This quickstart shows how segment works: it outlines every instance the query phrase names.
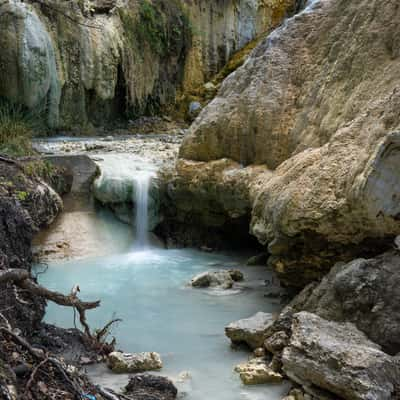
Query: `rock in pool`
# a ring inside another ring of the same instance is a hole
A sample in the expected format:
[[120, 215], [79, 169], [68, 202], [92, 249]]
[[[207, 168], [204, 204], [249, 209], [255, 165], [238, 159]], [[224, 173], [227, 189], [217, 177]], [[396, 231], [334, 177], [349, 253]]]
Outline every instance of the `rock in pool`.
[[283, 376], [279, 373], [270, 368], [267, 361], [264, 357], [257, 357], [250, 360], [246, 363], [240, 364], [235, 367], [235, 371], [238, 372], [243, 383], [247, 385], [251, 385], [273, 383], [278, 383], [283, 380]]
[[154, 399], [159, 400], [172, 400], [176, 399], [178, 391], [174, 385], [168, 378], [147, 374], [138, 374], [131, 378], [127, 386], [125, 387], [126, 393], [130, 398], [137, 400], [150, 400]]
[[154, 370], [158, 370], [162, 368], [162, 363], [160, 355], [158, 353], [154, 352], [132, 353], [113, 352], [108, 355], [107, 362], [108, 367], [115, 373], [134, 373]]
[[224, 289], [229, 289], [233, 287], [234, 282], [242, 281], [244, 278], [242, 273], [238, 270], [221, 270], [217, 271], [212, 272], [208, 271], [195, 276], [191, 281], [191, 286], [201, 288], [212, 287], [220, 287]]
[[228, 325], [225, 329], [226, 336], [235, 344], [246, 343], [252, 350], [262, 347], [267, 336], [267, 332], [273, 323], [273, 318], [272, 314], [262, 312], [258, 312], [253, 316], [249, 318], [239, 320]]

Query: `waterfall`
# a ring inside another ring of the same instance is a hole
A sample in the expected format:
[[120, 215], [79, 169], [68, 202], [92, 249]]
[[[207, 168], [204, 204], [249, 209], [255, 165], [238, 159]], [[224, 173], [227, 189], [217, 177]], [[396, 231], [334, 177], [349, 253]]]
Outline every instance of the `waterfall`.
[[153, 174], [146, 171], [141, 171], [134, 177], [133, 186], [133, 202], [135, 205], [135, 219], [136, 241], [136, 246], [139, 250], [148, 247], [149, 225], [149, 194], [150, 184]]

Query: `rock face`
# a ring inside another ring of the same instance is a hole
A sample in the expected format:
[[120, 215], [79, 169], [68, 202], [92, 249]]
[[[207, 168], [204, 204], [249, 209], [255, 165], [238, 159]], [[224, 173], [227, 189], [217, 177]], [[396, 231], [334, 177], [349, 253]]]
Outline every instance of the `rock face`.
[[266, 334], [273, 322], [273, 318], [271, 314], [259, 312], [252, 317], [233, 322], [225, 328], [226, 336], [235, 344], [246, 343], [251, 349], [256, 349], [263, 346]]
[[207, 271], [196, 276], [191, 280], [191, 286], [200, 288], [213, 287], [221, 287], [224, 289], [229, 289], [233, 287], [234, 282], [241, 281], [243, 280], [243, 274], [238, 270], [222, 270], [211, 272]]
[[118, 373], [132, 373], [143, 372], [153, 370], [157, 370], [162, 368], [162, 362], [160, 357], [158, 353], [152, 352], [136, 353], [134, 354], [118, 352], [113, 352], [108, 355], [107, 362], [108, 366], [113, 372]]
[[[300, 286], [322, 275], [332, 264], [332, 260], [350, 260], [361, 250], [379, 251], [382, 247], [381, 239], [400, 233], [398, 194], [400, 190], [398, 149], [400, 116], [398, 112], [400, 99], [398, 90], [400, 71], [398, 40], [400, 27], [392, 22], [399, 12], [397, 0], [389, 0], [383, 4], [377, 0], [335, 1], [310, 1], [305, 10], [287, 21], [256, 47], [245, 64], [225, 80], [217, 96], [201, 113], [192, 126], [181, 148], [177, 174], [173, 181], [186, 188], [185, 201], [177, 212], [182, 220], [187, 212], [186, 204], [191, 204], [190, 210], [196, 210], [197, 204], [213, 202], [217, 210], [223, 209], [219, 194], [229, 192], [240, 193], [245, 202], [246, 215], [251, 215], [251, 233], [274, 254], [270, 261], [285, 283]], [[252, 175], [243, 187], [240, 173], [254, 165], [263, 166], [265, 173]], [[206, 206], [199, 218], [205, 225], [212, 214]], [[223, 160], [226, 166], [218, 171], [217, 179], [209, 171]], [[222, 178], [226, 170], [232, 178], [228, 182]], [[182, 193], [177, 188], [176, 199]], [[230, 195], [231, 202], [238, 196]], [[303, 280], [299, 272], [304, 272]]]
[[290, 324], [292, 314], [302, 310], [314, 313], [328, 320], [352, 322], [373, 341], [381, 345], [384, 350], [390, 354], [397, 354], [400, 350], [399, 332], [400, 322], [400, 316], [398, 311], [400, 276], [399, 268], [400, 256], [399, 252], [388, 252], [374, 259], [358, 259], [344, 265], [338, 263], [318, 285], [311, 285], [303, 290], [282, 313], [275, 324], [277, 330]]
[[282, 357], [283, 369], [288, 376], [305, 387], [314, 385], [327, 390], [346, 400], [367, 400], [372, 399], [387, 400], [395, 398], [400, 373], [398, 360], [381, 351], [378, 345], [370, 341], [350, 323], [336, 323], [327, 321], [307, 312], [302, 312], [295, 315], [292, 327], [292, 335], [289, 345], [284, 349]]
[[[62, 209], [62, 202], [59, 195], [47, 184], [35, 175], [29, 174], [25, 171], [35, 170], [35, 165], [26, 165], [0, 162], [0, 269], [17, 268], [28, 269], [32, 260], [31, 243], [33, 236], [40, 228], [49, 225]], [[45, 307], [44, 301], [26, 293], [16, 291], [12, 285], [2, 284], [0, 290], [2, 294], [0, 301], [0, 306], [3, 311], [3, 315], [8, 319], [13, 327], [17, 326], [26, 334], [32, 334], [33, 330], [37, 327], [44, 315]], [[15, 300], [17, 295], [21, 301]]]
[[156, 0], [137, 2], [133, 0], [74, 0], [64, 4], [54, 0], [43, 2], [39, 1], [2, 0], [0, 12], [0, 60], [2, 76], [8, 77], [0, 82], [0, 96], [25, 104], [29, 109], [46, 111], [48, 124], [52, 126], [71, 127], [88, 123], [101, 124], [116, 118], [151, 113], [174, 103], [177, 90], [183, 88], [187, 91], [199, 84], [222, 67], [232, 54], [258, 35], [279, 24], [287, 12], [293, 11], [296, 0], [241, 0], [234, 4], [231, 0], [213, 3], [204, 0], [196, 2]]

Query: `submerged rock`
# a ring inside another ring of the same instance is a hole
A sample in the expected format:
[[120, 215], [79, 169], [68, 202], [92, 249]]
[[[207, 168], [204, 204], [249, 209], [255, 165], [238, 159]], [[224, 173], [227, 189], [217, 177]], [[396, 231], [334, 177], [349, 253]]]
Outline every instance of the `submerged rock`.
[[268, 257], [268, 254], [264, 253], [263, 253], [256, 255], [249, 258], [246, 263], [249, 266], [253, 266], [266, 265]]
[[263, 346], [267, 333], [273, 322], [273, 317], [270, 313], [259, 312], [252, 317], [233, 322], [225, 328], [226, 336], [231, 340], [233, 344], [237, 344], [246, 343], [251, 349], [256, 349]]
[[306, 392], [308, 386], [314, 385], [337, 395], [346, 400], [392, 400], [397, 392], [397, 388], [400, 377], [399, 361], [381, 351], [379, 345], [372, 342], [351, 323], [338, 323], [327, 321], [311, 313], [301, 312], [294, 316], [292, 328], [292, 334], [289, 345], [284, 349], [282, 357], [283, 369], [289, 378], [304, 386]]
[[178, 393], [177, 389], [169, 379], [164, 377], [146, 374], [137, 374], [131, 378], [128, 384], [125, 388], [126, 394], [131, 398], [135, 400], [172, 400], [176, 399]]
[[247, 385], [252, 385], [272, 383], [278, 383], [283, 380], [283, 376], [279, 373], [270, 368], [267, 361], [264, 357], [257, 357], [250, 360], [246, 363], [240, 364], [235, 367], [235, 371], [238, 372], [243, 383]]
[[244, 278], [242, 272], [238, 270], [221, 270], [212, 272], [208, 271], [195, 276], [191, 281], [191, 286], [200, 288], [213, 287], [221, 287], [224, 289], [229, 289], [233, 287], [234, 282], [242, 281]]
[[108, 355], [107, 362], [108, 367], [115, 373], [132, 373], [148, 371], [162, 369], [162, 363], [160, 355], [158, 353], [154, 352], [132, 353], [113, 352]]

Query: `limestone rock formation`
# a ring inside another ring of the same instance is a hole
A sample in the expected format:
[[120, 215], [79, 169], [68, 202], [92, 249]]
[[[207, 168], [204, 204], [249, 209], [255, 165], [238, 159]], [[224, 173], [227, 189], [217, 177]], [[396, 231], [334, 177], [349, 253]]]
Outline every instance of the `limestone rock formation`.
[[111, 208], [119, 219], [124, 222], [130, 224], [136, 224], [135, 213], [137, 205], [138, 194], [141, 189], [139, 186], [142, 181], [141, 174], [149, 174], [149, 180], [148, 197], [149, 202], [148, 206], [149, 218], [149, 229], [152, 230], [160, 223], [161, 217], [159, 212], [160, 204], [157, 180], [154, 173], [150, 172], [137, 170], [137, 163], [116, 156], [115, 159], [112, 156], [108, 157], [103, 157], [102, 162], [99, 162], [100, 175], [96, 179], [93, 184], [93, 197], [102, 204]]
[[[332, 260], [351, 260], [358, 252], [369, 250], [376, 253], [383, 247], [383, 239], [400, 233], [398, 195], [400, 188], [398, 169], [400, 64], [398, 40], [400, 28], [393, 22], [399, 15], [398, 1], [392, 0], [384, 2], [364, 0], [348, 1], [318, 0], [309, 2], [304, 10], [288, 20], [257, 46], [245, 64], [225, 80], [217, 96], [202, 112], [192, 126], [181, 148], [176, 181], [187, 188], [185, 204], [191, 203], [191, 210], [196, 209], [196, 199], [205, 198], [223, 210], [222, 201], [214, 194], [229, 191], [241, 194], [241, 198], [246, 199], [246, 212], [251, 215], [251, 231], [262, 244], [268, 245], [273, 256], [270, 260], [285, 283], [300, 286], [320, 276], [332, 266]], [[224, 169], [218, 172], [219, 178], [215, 181], [208, 171], [223, 160], [232, 179], [224, 183]], [[247, 178], [244, 187], [240, 173], [255, 165], [267, 171]], [[207, 223], [212, 214], [206, 206], [199, 219]], [[177, 215], [186, 214], [187, 207], [178, 205]], [[230, 214], [224, 213], [225, 221]]]
[[293, 380], [304, 386], [306, 388], [313, 385], [326, 390], [346, 400], [365, 400], [370, 399], [391, 400], [396, 395], [400, 372], [398, 360], [381, 351], [378, 345], [370, 341], [350, 323], [340, 323], [330, 322], [307, 312], [302, 312], [295, 315], [292, 327], [292, 336], [289, 344], [283, 352], [282, 360], [285, 373]]
[[131, 353], [113, 352], [108, 355], [107, 360], [107, 365], [113, 372], [118, 373], [132, 373], [143, 372], [153, 370], [157, 370], [162, 368], [162, 362], [159, 354], [154, 352], [149, 352], [130, 354]]
[[254, 316], [231, 323], [225, 329], [226, 336], [235, 344], [239, 344], [243, 343], [247, 344], [250, 348], [255, 349], [262, 347], [266, 338], [266, 334], [273, 322], [273, 318], [271, 314], [261, 312], [257, 312]]
[[0, 82], [0, 95], [23, 104], [39, 114], [45, 114], [50, 127], [60, 126], [67, 128], [89, 124], [103, 124], [118, 118], [139, 116], [145, 113], [150, 114], [174, 104], [178, 90], [188, 90], [199, 83], [205, 83], [206, 79], [222, 67], [232, 54], [257, 36], [280, 23], [286, 14], [294, 11], [296, 0], [241, 0], [235, 3], [230, 0], [215, 3], [207, 0], [196, 2], [156, 0], [72, 0], [67, 2], [34, 0], [1, 0], [0, 5], [0, 63], [2, 76], [7, 77]]
[[266, 359], [262, 357], [257, 357], [250, 360], [246, 363], [240, 364], [235, 367], [235, 371], [238, 372], [243, 383], [247, 385], [252, 385], [272, 383], [278, 383], [283, 380], [283, 376], [279, 373], [274, 371], [270, 368]]
[[308, 286], [285, 308], [274, 324], [272, 331], [281, 331], [279, 335], [268, 338], [266, 346], [268, 350], [272, 350], [283, 331], [287, 331], [291, 321], [291, 317], [295, 312], [303, 310], [314, 313], [328, 320], [352, 322], [358, 329], [366, 334], [369, 339], [382, 346], [384, 350], [390, 354], [397, 354], [400, 350], [399, 332], [400, 322], [400, 316], [398, 310], [400, 275], [399, 269], [400, 259], [398, 252], [389, 252], [372, 259], [357, 259], [347, 264], [337, 264], [330, 272], [318, 285], [314, 284]]
[[235, 282], [243, 280], [243, 274], [238, 270], [221, 270], [219, 271], [207, 271], [203, 273], [196, 275], [191, 281], [191, 286], [201, 288], [212, 287], [221, 287], [224, 289], [231, 289]]

